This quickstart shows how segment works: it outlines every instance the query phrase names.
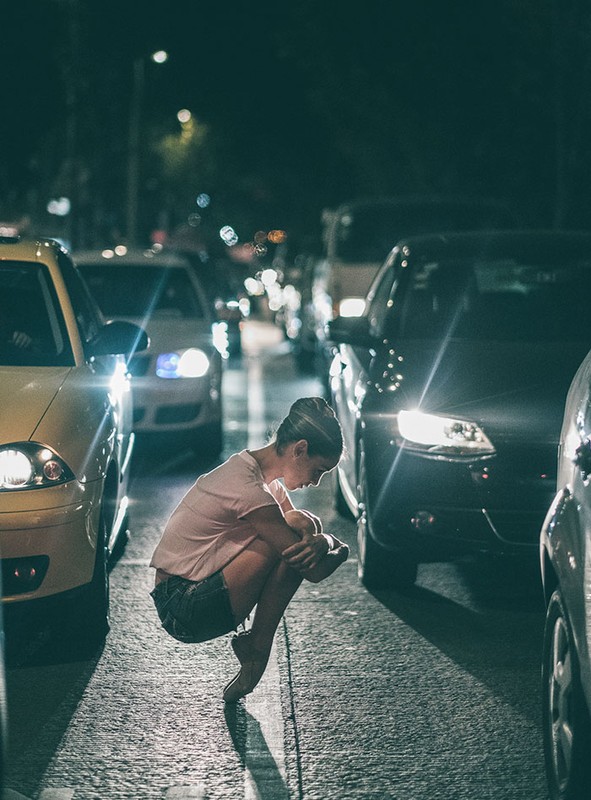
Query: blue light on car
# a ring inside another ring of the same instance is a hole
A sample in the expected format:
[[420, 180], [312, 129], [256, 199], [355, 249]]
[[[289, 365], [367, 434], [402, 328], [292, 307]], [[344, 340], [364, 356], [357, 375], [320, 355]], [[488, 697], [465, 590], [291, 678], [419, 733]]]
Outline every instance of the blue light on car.
[[156, 368], [156, 373], [158, 377], [165, 379], [192, 378], [198, 378], [202, 377], [207, 373], [210, 364], [207, 355], [201, 350], [197, 348], [190, 348], [182, 351], [160, 354], [157, 359]]
[[178, 369], [180, 358], [178, 353], [167, 353], [158, 355], [156, 367], [156, 373], [158, 377], [168, 379], [174, 379], [179, 378]]

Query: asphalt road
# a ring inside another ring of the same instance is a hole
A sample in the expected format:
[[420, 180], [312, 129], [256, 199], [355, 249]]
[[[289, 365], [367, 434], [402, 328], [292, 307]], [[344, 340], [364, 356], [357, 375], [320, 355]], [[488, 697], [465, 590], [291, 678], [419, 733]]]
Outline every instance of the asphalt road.
[[[41, 622], [8, 634], [9, 745], [6, 800], [135, 800], [205, 798], [292, 800], [547, 800], [541, 744], [539, 668], [543, 617], [538, 576], [502, 562], [483, 559], [421, 566], [416, 589], [405, 595], [394, 592], [369, 593], [356, 580], [355, 524], [335, 515], [332, 476], [325, 477], [318, 488], [294, 493], [295, 503], [311, 509], [352, 548], [352, 558], [325, 583], [303, 585], [284, 617], [267, 673], [256, 691], [234, 707], [224, 707], [220, 692], [237, 668], [226, 637], [200, 645], [181, 645], [162, 633], [148, 594], [153, 580], [147, 563], [169, 513], [200, 472], [211, 467], [187, 451], [165, 452], [138, 451], [132, 489], [132, 537], [112, 572], [112, 629], [101, 652], [78, 661], [54, 643]], [[299, 375], [277, 329], [251, 322], [246, 332], [246, 354], [241, 363], [229, 365], [225, 378], [226, 447], [223, 455], [261, 443], [299, 395], [321, 393], [316, 379]]]

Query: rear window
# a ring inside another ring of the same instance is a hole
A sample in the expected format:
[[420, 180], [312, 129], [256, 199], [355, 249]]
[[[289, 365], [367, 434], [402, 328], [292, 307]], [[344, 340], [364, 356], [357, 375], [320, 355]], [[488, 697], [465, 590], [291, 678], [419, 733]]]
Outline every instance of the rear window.
[[16, 261], [0, 261], [0, 364], [10, 366], [71, 366], [75, 363], [62, 312], [50, 275], [45, 266], [37, 263]]
[[146, 320], [155, 317], [188, 318], [192, 319], [204, 317], [204, 309], [188, 273], [184, 268], [122, 264], [96, 263], [98, 264], [77, 264], [102, 311], [107, 318], [122, 317], [131, 317]]

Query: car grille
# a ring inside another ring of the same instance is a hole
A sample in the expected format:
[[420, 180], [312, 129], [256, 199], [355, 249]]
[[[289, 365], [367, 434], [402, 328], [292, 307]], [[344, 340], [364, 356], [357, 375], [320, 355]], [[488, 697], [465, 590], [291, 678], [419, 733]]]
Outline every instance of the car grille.
[[197, 418], [201, 410], [201, 404], [185, 404], [187, 405], [167, 406], [162, 406], [157, 409], [155, 417], [156, 424], [175, 424], [189, 422]]

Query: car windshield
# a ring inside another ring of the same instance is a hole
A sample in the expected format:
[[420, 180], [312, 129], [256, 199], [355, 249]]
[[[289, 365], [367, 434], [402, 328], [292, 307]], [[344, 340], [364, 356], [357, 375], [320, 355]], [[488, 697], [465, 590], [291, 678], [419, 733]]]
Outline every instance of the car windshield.
[[51, 279], [44, 266], [40, 264], [16, 261], [0, 261], [0, 364], [7, 366], [70, 366], [74, 363], [72, 351], [63, 316]]
[[403, 282], [394, 294], [390, 323], [399, 326], [398, 333], [405, 338], [436, 339], [446, 336], [466, 339], [532, 341], [570, 341], [591, 340], [591, 316], [588, 311], [588, 298], [591, 293], [591, 261], [577, 261], [557, 263], [532, 262], [503, 259], [486, 261], [426, 261], [409, 275], [409, 288], [406, 292]]
[[345, 263], [382, 261], [390, 250], [402, 237], [420, 235], [436, 231], [461, 230], [479, 230], [514, 227], [514, 223], [510, 213], [503, 207], [492, 204], [432, 203], [426, 202], [417, 204], [384, 203], [353, 208], [341, 214], [334, 221], [328, 244], [333, 256]]
[[116, 264], [98, 264], [79, 264], [79, 268], [103, 312], [106, 317], [131, 317], [145, 320], [154, 317], [163, 317], [199, 319], [204, 317], [203, 307], [187, 272], [184, 268], [150, 265]]

